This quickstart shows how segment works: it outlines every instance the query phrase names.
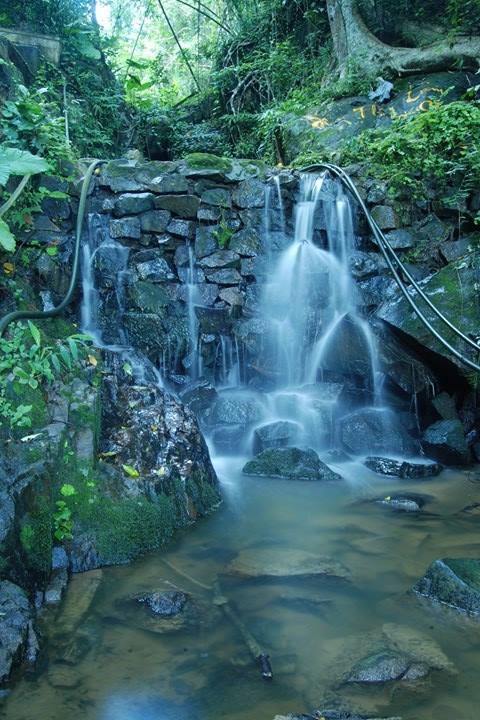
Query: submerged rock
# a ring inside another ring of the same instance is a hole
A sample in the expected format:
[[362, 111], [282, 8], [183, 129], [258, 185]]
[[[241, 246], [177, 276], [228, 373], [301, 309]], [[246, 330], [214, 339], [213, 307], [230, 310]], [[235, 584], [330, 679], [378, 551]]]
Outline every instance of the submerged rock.
[[255, 547], [242, 550], [232, 562], [226, 568], [227, 573], [244, 577], [263, 578], [307, 577], [320, 576], [328, 576], [346, 579], [350, 576], [348, 569], [340, 563], [330, 558], [320, 556], [306, 551], [277, 547], [265, 549]]
[[424, 433], [422, 440], [422, 444], [426, 452], [437, 460], [446, 464], [461, 465], [469, 464], [471, 460], [462, 423], [457, 419], [450, 419], [446, 420], [441, 420], [428, 427]]
[[299, 714], [277, 715], [275, 716], [274, 720], [403, 720], [399, 716], [384, 718], [367, 716], [363, 714], [359, 714], [354, 711], [338, 709], [320, 709], [312, 711], [312, 714]]
[[402, 512], [419, 512], [424, 504], [424, 501], [418, 497], [413, 497], [398, 495], [391, 496], [388, 496], [384, 498], [375, 500], [376, 503], [386, 506], [395, 511]]
[[334, 472], [324, 463], [320, 460], [316, 452], [311, 449], [276, 447], [264, 450], [245, 465], [242, 471], [244, 474], [283, 478], [293, 480], [311, 481], [326, 480], [342, 480], [341, 476]]
[[427, 462], [413, 462], [378, 456], [368, 456], [364, 462], [367, 467], [373, 471], [379, 474], [391, 476], [397, 476], [402, 478], [415, 479], [437, 476], [443, 469], [439, 463]]
[[172, 590], [161, 592], [152, 592], [136, 596], [137, 602], [146, 605], [155, 616], [164, 617], [173, 617], [179, 615], [184, 608], [189, 598], [187, 594], [180, 591]]
[[480, 559], [460, 558], [456, 559], [446, 558], [436, 560], [430, 565], [425, 574], [416, 584], [413, 588], [414, 592], [427, 598], [450, 606], [458, 610], [476, 614], [480, 613]]
[[410, 681], [419, 679], [429, 674], [429, 668], [426, 663], [417, 661], [405, 654], [398, 652], [385, 651], [370, 655], [362, 659], [354, 668], [346, 680], [347, 683], [383, 683], [393, 681]]
[[220, 613], [213, 603], [208, 603], [187, 593], [175, 590], [153, 590], [117, 601], [111, 618], [122, 623], [126, 622], [135, 627], [159, 634], [183, 631], [195, 632], [204, 627], [210, 627], [219, 620]]

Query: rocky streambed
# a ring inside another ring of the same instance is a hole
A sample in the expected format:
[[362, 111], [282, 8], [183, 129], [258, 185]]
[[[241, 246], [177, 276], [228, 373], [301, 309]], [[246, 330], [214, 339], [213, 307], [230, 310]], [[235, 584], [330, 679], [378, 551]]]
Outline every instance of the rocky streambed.
[[[166, 553], [154, 553], [128, 566], [89, 571], [74, 577], [63, 606], [44, 612], [41, 627], [44, 649], [34, 672], [27, 673], [5, 698], [5, 717], [12, 720], [28, 718], [32, 706], [41, 718], [153, 720], [217, 719], [254, 720], [327, 718], [333, 720], [371, 718], [474, 719], [480, 698], [477, 680], [480, 662], [476, 648], [479, 603], [477, 513], [479, 494], [475, 473], [446, 470], [420, 478], [376, 473], [360, 462], [329, 463], [343, 480], [317, 482], [242, 474], [247, 458], [215, 457], [214, 462], [225, 497], [223, 508], [174, 541]], [[273, 680], [265, 683], [243, 634], [224, 608], [224, 602], [271, 660]], [[417, 500], [417, 512], [396, 512], [380, 503], [397, 495]]]

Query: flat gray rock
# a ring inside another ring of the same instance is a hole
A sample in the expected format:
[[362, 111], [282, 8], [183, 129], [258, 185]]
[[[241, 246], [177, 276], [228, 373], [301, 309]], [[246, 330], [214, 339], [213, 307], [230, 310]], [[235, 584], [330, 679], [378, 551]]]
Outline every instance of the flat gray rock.
[[254, 578], [279, 578], [325, 576], [341, 578], [345, 579], [349, 577], [349, 570], [339, 562], [327, 557], [323, 557], [306, 551], [276, 547], [271, 549], [251, 548], [241, 551], [237, 556], [227, 567], [226, 572], [235, 575]]

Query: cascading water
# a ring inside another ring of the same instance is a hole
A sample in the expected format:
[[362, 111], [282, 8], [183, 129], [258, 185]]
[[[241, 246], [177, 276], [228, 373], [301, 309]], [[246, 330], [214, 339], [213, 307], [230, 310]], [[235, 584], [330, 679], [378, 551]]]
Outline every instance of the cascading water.
[[254, 363], [264, 379], [263, 390], [257, 397], [259, 412], [253, 429], [280, 421], [289, 422], [289, 444], [307, 445], [318, 450], [324, 450], [334, 445], [334, 418], [341, 408], [340, 400], [347, 379], [363, 397], [364, 404], [379, 405], [378, 373], [374, 340], [368, 324], [359, 314], [356, 305], [356, 288], [349, 269], [349, 259], [355, 246], [352, 212], [348, 198], [339, 185], [321, 176], [306, 174], [300, 177], [299, 197], [294, 208], [294, 228], [290, 241], [279, 177], [266, 191], [265, 227], [266, 232], [265, 253], [268, 257], [266, 281], [257, 312], [264, 326], [262, 346]]
[[151, 361], [141, 353], [130, 346], [123, 321], [125, 309], [125, 290], [129, 276], [128, 264], [129, 249], [110, 237], [104, 216], [94, 213], [88, 216], [88, 237], [82, 248], [81, 276], [82, 280], [81, 328], [83, 333], [90, 336], [96, 346], [104, 350], [120, 355], [127, 369], [140, 384], [151, 383], [163, 388], [162, 376]]
[[194, 249], [192, 243], [187, 243], [188, 257], [187, 286], [187, 309], [189, 333], [190, 345], [188, 357], [188, 369], [191, 380], [196, 380], [199, 374], [200, 366], [199, 368], [200, 359], [198, 345], [199, 339], [198, 337], [199, 325], [195, 309], [200, 303], [196, 279], [196, 275]]

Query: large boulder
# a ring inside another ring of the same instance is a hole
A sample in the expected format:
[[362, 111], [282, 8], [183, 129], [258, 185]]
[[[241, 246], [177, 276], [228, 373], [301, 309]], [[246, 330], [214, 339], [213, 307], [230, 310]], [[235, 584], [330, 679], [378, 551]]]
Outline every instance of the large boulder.
[[456, 559], [446, 558], [436, 560], [430, 565], [425, 574], [413, 587], [414, 592], [431, 600], [439, 602], [461, 611], [476, 614], [480, 613], [480, 559], [460, 558]]
[[441, 420], [428, 427], [423, 434], [422, 443], [424, 449], [426, 453], [441, 462], [450, 465], [463, 465], [468, 464], [471, 460], [470, 454], [465, 437], [464, 429], [462, 423], [457, 419], [449, 419], [447, 420]]
[[311, 449], [302, 449], [294, 447], [273, 447], [263, 451], [245, 465], [242, 472], [249, 475], [256, 475], [264, 477], [275, 477], [292, 480], [311, 481], [320, 481], [342, 480], [341, 476], [334, 472], [324, 463], [320, 460], [316, 452]]
[[344, 449], [348, 452], [359, 455], [374, 452], [393, 452], [397, 454], [410, 455], [418, 453], [418, 444], [405, 430], [400, 424], [396, 423], [393, 417], [381, 409], [373, 408], [362, 408], [343, 417], [340, 421], [340, 439]]
[[[422, 282], [423, 290], [439, 310], [466, 335], [477, 336], [480, 325], [480, 307], [478, 301], [477, 285], [480, 268], [480, 257], [474, 251], [463, 258], [444, 267]], [[398, 288], [391, 297], [387, 299], [377, 312], [378, 316], [394, 327], [400, 330], [419, 344], [434, 351], [457, 365], [462, 372], [466, 369], [458, 358], [452, 355], [429, 331], [414, 312]], [[458, 339], [430, 309], [422, 302], [422, 311], [435, 329], [442, 334], [449, 343], [458, 348], [470, 360], [477, 361], [477, 351], [461, 343]]]
[[36, 658], [28, 652], [37, 644], [32, 623], [32, 610], [25, 592], [18, 586], [7, 580], [2, 580], [0, 584], [0, 684], [8, 679], [13, 668], [26, 660], [32, 661]]
[[176, 528], [183, 527], [212, 510], [220, 501], [217, 478], [210, 459], [207, 447], [193, 412], [165, 391], [154, 385], [142, 385], [122, 371], [123, 359], [114, 357], [110, 360], [114, 367], [104, 380], [102, 403], [102, 434], [99, 473], [102, 479], [101, 512], [96, 502], [92, 505], [86, 504], [78, 515], [69, 549], [72, 568], [86, 570], [108, 564], [116, 564], [128, 561], [147, 551], [160, 547], [169, 539]]

